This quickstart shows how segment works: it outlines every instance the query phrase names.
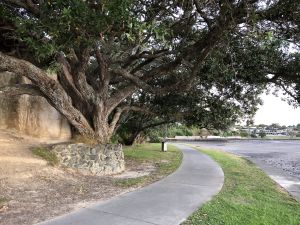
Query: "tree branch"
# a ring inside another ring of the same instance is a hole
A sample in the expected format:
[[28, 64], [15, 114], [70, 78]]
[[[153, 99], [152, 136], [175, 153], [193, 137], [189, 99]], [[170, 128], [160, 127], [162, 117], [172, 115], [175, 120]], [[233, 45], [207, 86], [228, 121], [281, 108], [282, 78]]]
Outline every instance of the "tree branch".
[[115, 93], [110, 97], [109, 102], [107, 102], [107, 111], [109, 115], [121, 102], [132, 94], [138, 89], [135, 84], [133, 84], [125, 87], [121, 90], [120, 90]]
[[85, 98], [88, 100], [92, 100], [95, 93], [94, 90], [87, 82], [85, 73], [89, 62], [90, 56], [90, 49], [87, 48], [80, 52], [79, 57], [78, 65], [76, 66], [72, 72], [74, 79], [73, 78], [76, 87], [83, 96]]
[[39, 16], [40, 14], [41, 13], [39, 8], [38, 5], [34, 4], [32, 0], [2, 0], [7, 4], [8, 4], [18, 7], [23, 8], [29, 12], [36, 16]]
[[150, 92], [154, 92], [153, 87], [149, 85], [145, 82], [138, 78], [138, 77], [131, 74], [126, 70], [124, 69], [114, 69], [112, 72], [116, 74], [120, 75], [128, 80], [129, 80], [133, 83], [138, 87], [145, 90]]
[[210, 30], [212, 26], [212, 22], [202, 10], [201, 8], [201, 4], [200, 4], [199, 0], [194, 0], [194, 3], [196, 7], [197, 12], [198, 12], [203, 19], [207, 25]]
[[124, 107], [119, 107], [116, 109], [116, 113], [114, 115], [112, 120], [110, 124], [110, 129], [112, 133], [114, 131], [117, 124], [120, 119], [121, 116], [124, 111], [136, 111], [143, 112], [148, 114], [152, 114], [152, 112], [144, 108], [136, 106], [122, 106]]
[[35, 96], [43, 96], [43, 94], [38, 88], [38, 86], [30, 84], [15, 84], [17, 85], [12, 85], [0, 87], [0, 94], [11, 96], [16, 96], [25, 94]]
[[[172, 91], [172, 87], [176, 87], [176, 84], [171, 87], [166, 87], [162, 89], [150, 87], [146, 82], [150, 81], [164, 74], [168, 74], [173, 71], [181, 64], [185, 61], [192, 61], [194, 66], [192, 69], [192, 73], [187, 84], [183, 89], [188, 89], [191, 84], [196, 76], [198, 68], [210, 53], [214, 47], [216, 47], [222, 36], [226, 30], [231, 29], [236, 22], [233, 18], [237, 20], [244, 17], [247, 13], [243, 4], [241, 4], [235, 8], [230, 11], [231, 15], [221, 15], [214, 26], [209, 30], [209, 32], [200, 39], [193, 44], [188, 46], [174, 59], [168, 62], [162, 64], [143, 73], [143, 76], [139, 77], [134, 76], [128, 72], [126, 73], [123, 71], [116, 71], [120, 73], [119, 74], [133, 82], [133, 85], [125, 88], [119, 91], [113, 96], [113, 100], [110, 104], [110, 112], [122, 101], [135, 91], [139, 87], [144, 89], [158, 94], [163, 94]], [[228, 13], [224, 8], [228, 6], [223, 6], [223, 9], [222, 13]], [[135, 73], [139, 71], [135, 70], [132, 72]]]
[[296, 101], [299, 102], [299, 96], [296, 95], [291, 92], [293, 91], [288, 90], [288, 89], [282, 82], [278, 81], [274, 83], [280, 86], [278, 87], [280, 87], [291, 97]]
[[175, 121], [168, 120], [167, 121], [163, 121], [155, 123], [149, 124], [145, 126], [142, 127], [141, 130], [142, 131], [147, 129], [150, 128], [158, 126], [165, 124], [171, 123]]
[[38, 86], [43, 95], [49, 103], [63, 115], [67, 118], [70, 123], [76, 127], [81, 134], [85, 135], [89, 135], [93, 136], [94, 134], [93, 130], [88, 122], [81, 112], [74, 108], [71, 100], [59, 83], [53, 79], [45, 72], [39, 68], [25, 60], [18, 59], [14, 57], [6, 55], [0, 52], [0, 71], [7, 71], [20, 76], [24, 76], [31, 80], [34, 85]]
[[[67, 92], [70, 92], [71, 97], [73, 96], [78, 99], [80, 99], [83, 101], [84, 99], [82, 95], [78, 90], [75, 85], [73, 78], [70, 72], [71, 68], [71, 67], [67, 60], [62, 52], [60, 52], [58, 58], [58, 62], [59, 62], [61, 67], [61, 71], [58, 74], [59, 79], [60, 77], [60, 82], [64, 88]], [[72, 100], [77, 100], [75, 99], [74, 99]]]
[[132, 63], [139, 59], [149, 59], [153, 60], [162, 56], [163, 56], [170, 52], [169, 51], [168, 49], [162, 49], [154, 52], [146, 51], [144, 51], [140, 53], [133, 55], [129, 56], [124, 62], [124, 66], [123, 67], [124, 69], [129, 67]]
[[98, 46], [96, 46], [95, 51], [96, 58], [98, 63], [98, 68], [99, 88], [100, 92], [99, 95], [105, 97], [103, 98], [107, 98], [108, 90], [109, 86], [110, 78], [108, 71], [108, 66], [107, 61], [104, 56], [100, 50]]

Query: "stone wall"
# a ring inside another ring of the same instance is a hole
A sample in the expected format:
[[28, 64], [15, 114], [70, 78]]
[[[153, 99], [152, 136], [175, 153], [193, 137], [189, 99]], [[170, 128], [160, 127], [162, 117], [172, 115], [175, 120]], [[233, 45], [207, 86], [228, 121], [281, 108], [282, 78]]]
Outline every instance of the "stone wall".
[[80, 143], [78, 144], [62, 144], [53, 146], [52, 150], [57, 156], [61, 165], [71, 168], [79, 169], [82, 172], [89, 172], [95, 175], [102, 175], [115, 174], [123, 172], [125, 168], [124, 153], [123, 155], [122, 145], [118, 144], [112, 144], [92, 146]]
[[[41, 138], [52, 139], [65, 140], [71, 137], [70, 127], [66, 119], [61, 116], [44, 98], [40, 97], [25, 95], [13, 97], [3, 96], [0, 95], [0, 128], [5, 129], [12, 129], [24, 134]], [[11, 84], [24, 83], [29, 83], [29, 81], [24, 78], [22, 78], [8, 74], [0, 73], [0, 87]]]

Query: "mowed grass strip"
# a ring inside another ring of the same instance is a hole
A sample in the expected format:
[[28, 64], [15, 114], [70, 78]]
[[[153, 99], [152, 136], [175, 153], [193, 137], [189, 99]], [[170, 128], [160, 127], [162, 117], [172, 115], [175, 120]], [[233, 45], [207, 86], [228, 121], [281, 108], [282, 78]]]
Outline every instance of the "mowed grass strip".
[[300, 203], [290, 197], [286, 191], [281, 188], [262, 171], [249, 161], [234, 155], [222, 151], [212, 150], [200, 150], [214, 159], [223, 169], [225, 176], [224, 186], [219, 194], [213, 198], [213, 200], [205, 204], [188, 218], [182, 225], [300, 225]]
[[127, 187], [142, 186], [151, 183], [164, 177], [170, 174], [176, 170], [180, 166], [182, 159], [182, 152], [178, 150], [175, 146], [168, 145], [168, 152], [161, 152], [161, 143], [149, 143], [145, 144], [129, 146], [124, 147], [125, 161], [138, 165], [143, 163], [155, 165], [156, 169], [155, 171], [150, 173], [149, 175], [135, 178], [119, 179], [115, 182], [118, 186]]

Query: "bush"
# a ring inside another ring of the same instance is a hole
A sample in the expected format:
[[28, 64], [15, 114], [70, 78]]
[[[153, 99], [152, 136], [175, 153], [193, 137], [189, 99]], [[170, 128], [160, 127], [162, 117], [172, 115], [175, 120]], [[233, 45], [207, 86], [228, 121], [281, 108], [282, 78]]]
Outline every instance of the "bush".
[[257, 138], [257, 135], [255, 133], [251, 133], [250, 137], [253, 138]]
[[243, 137], [249, 137], [249, 134], [245, 131], [240, 131], [240, 136]]
[[179, 125], [175, 124], [177, 125], [167, 126], [163, 126], [157, 127], [152, 129], [147, 132], [147, 137], [149, 138], [149, 142], [153, 143], [157, 143], [162, 141], [165, 137], [172, 137], [172, 138], [176, 136], [191, 136], [196, 132], [194, 127], [188, 127], [184, 125]]
[[160, 130], [154, 130], [148, 133], [150, 134], [147, 135], [149, 139], [149, 142], [152, 143], [158, 143], [162, 141], [163, 137], [161, 137], [161, 132], [158, 131]]
[[265, 138], [266, 137], [266, 133], [263, 131], [261, 131], [260, 130], [259, 135], [261, 138]]

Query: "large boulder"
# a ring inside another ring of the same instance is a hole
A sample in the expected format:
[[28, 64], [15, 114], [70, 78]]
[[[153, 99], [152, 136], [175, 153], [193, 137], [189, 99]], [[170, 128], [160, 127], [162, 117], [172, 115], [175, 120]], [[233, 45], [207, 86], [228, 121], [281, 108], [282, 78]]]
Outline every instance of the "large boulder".
[[[34, 136], [39, 138], [63, 140], [67, 140], [71, 137], [71, 133], [69, 124], [65, 118], [63, 117], [42, 97], [25, 95], [12, 97], [0, 95], [0, 128], [5, 129], [10, 129], [15, 130], [23, 134]], [[16, 84], [21, 83], [30, 83], [27, 79], [9, 74], [0, 73], [0, 87], [3, 86]]]

